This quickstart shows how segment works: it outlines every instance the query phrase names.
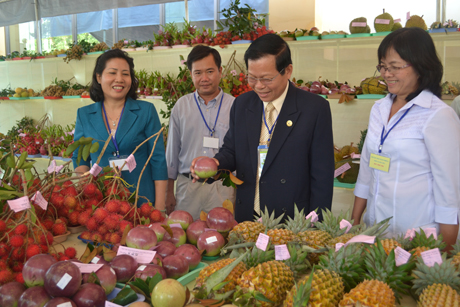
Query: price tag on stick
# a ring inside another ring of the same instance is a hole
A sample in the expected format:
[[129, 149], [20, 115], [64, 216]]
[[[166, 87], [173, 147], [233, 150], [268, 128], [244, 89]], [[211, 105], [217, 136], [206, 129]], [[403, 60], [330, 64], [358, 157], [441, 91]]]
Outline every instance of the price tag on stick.
[[37, 191], [34, 195], [31, 200], [35, 202], [37, 204], [44, 210], [48, 209], [47, 208], [48, 202], [45, 200], [40, 192], [41, 191]]
[[139, 249], [131, 248], [123, 246], [120, 246], [118, 250], [117, 255], [119, 255], [126, 254], [131, 256], [139, 263], [143, 264], [147, 264], [151, 262], [154, 258], [156, 253], [156, 251], [143, 250]]
[[344, 233], [348, 233], [349, 231], [352, 227], [351, 223], [348, 221], [344, 219], [342, 219], [342, 221], [340, 223], [340, 229], [347, 228], [346, 232]]
[[261, 233], [260, 233], [256, 243], [256, 247], [264, 251], [266, 251], [267, 246], [269, 242], [270, 238], [268, 235]]
[[126, 161], [128, 168], [128, 169], [130, 173], [135, 169], [137, 165], [136, 162], [135, 157], [131, 154], [126, 160]]
[[124, 307], [122, 306], [109, 301], [105, 301], [105, 307]]
[[411, 254], [400, 247], [398, 246], [395, 250], [395, 256], [396, 266], [399, 266], [404, 264], [407, 263], [411, 256]]
[[26, 196], [24, 196], [17, 199], [11, 200], [7, 200], [8, 204], [13, 211], [15, 212], [19, 212], [31, 208], [29, 198]]
[[436, 248], [421, 253], [421, 256], [425, 264], [430, 267], [433, 267], [435, 263], [442, 264], [442, 258], [440, 252], [438, 248]]
[[282, 245], [276, 245], [275, 248], [275, 260], [285, 260], [290, 259], [290, 254], [286, 244]]

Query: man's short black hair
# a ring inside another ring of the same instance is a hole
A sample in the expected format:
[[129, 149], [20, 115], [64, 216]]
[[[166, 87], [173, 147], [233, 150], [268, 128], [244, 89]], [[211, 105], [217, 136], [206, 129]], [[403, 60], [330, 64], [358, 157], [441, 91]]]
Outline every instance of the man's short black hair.
[[[256, 60], [261, 58], [267, 55], [274, 55], [276, 58], [276, 68], [278, 72], [280, 72], [291, 64], [292, 64], [291, 54], [290, 49], [287, 43], [279, 36], [275, 34], [266, 34], [256, 39], [249, 47], [246, 51], [244, 56], [244, 60], [247, 68], [248, 68], [248, 60]], [[283, 70], [282, 74], [286, 73]]]
[[218, 51], [215, 49], [208, 46], [200, 45], [198, 45], [194, 47], [190, 53], [187, 58], [187, 66], [190, 71], [192, 71], [192, 66], [193, 62], [203, 59], [212, 54], [214, 58], [215, 63], [218, 69], [220, 69], [221, 65], [221, 57]]

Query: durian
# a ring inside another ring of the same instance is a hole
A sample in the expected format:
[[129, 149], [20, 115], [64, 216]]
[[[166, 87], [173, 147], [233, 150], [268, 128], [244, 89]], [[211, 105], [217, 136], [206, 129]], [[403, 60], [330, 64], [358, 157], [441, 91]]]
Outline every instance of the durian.
[[427, 26], [423, 18], [422, 19], [423, 15], [421, 16], [416, 15], [412, 15], [406, 22], [405, 28], [416, 27], [418, 27], [424, 29], [422, 30], [427, 30]]
[[[392, 30], [394, 24], [394, 20], [392, 16], [388, 13], [385, 12], [385, 10], [383, 10], [383, 14], [377, 16], [374, 20], [374, 27], [377, 33], [378, 32], [388, 32]], [[388, 24], [384, 23], [376, 22], [381, 20], [389, 20], [389, 22]]]
[[400, 22], [396, 22], [396, 24], [395, 22], [391, 30], [392, 31], [394, 31], [399, 29], [403, 27], [402, 26]]
[[[367, 19], [364, 17], [354, 18], [350, 23], [349, 28], [351, 34], [364, 33], [370, 33], [370, 28], [367, 24]], [[362, 23], [366, 23], [366, 27], [358, 26], [353, 26], [353, 22], [354, 24], [356, 22]]]
[[378, 94], [382, 95], [386, 93], [387, 89], [387, 85], [384, 83], [384, 79], [382, 77], [376, 78], [377, 77], [373, 77], [369, 78], [366, 78], [362, 81], [360, 85], [363, 91], [363, 94]]

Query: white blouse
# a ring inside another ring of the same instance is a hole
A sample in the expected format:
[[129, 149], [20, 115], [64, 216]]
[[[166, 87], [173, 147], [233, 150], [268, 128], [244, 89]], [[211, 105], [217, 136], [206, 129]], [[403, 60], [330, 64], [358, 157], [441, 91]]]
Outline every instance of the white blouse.
[[[460, 120], [452, 109], [429, 91], [425, 90], [403, 107], [388, 121], [393, 99], [391, 94], [376, 102], [371, 111], [367, 135], [362, 151], [359, 174], [354, 193], [358, 197], [367, 199], [367, 210], [363, 218], [365, 223], [370, 225], [392, 216], [387, 236], [395, 236], [405, 233], [407, 229], [416, 228], [437, 227], [438, 223], [447, 224], [458, 224], [457, 216], [460, 208]], [[369, 168], [370, 153], [378, 153], [383, 126], [386, 133], [412, 105], [413, 106], [406, 115], [391, 131], [383, 144], [382, 154], [391, 158], [389, 173]]]

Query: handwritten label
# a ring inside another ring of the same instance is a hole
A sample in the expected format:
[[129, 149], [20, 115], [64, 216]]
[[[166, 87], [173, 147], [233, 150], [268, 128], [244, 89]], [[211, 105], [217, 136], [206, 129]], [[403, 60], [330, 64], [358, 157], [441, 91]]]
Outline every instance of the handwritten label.
[[98, 256], [95, 256], [91, 261], [91, 263], [96, 264], [97, 264], [100, 259]]
[[144, 250], [126, 247], [124, 246], [120, 246], [118, 250], [117, 255], [121, 255], [124, 254], [132, 256], [137, 262], [143, 264], [147, 264], [151, 262], [155, 256], [156, 252], [157, 251]]
[[218, 241], [216, 236], [211, 236], [213, 237], [206, 238], [206, 241], [208, 244]]
[[405, 239], [408, 238], [411, 240], [415, 237], [415, 230], [413, 227], [412, 229], [408, 229], [406, 232], [404, 239], [405, 237]]
[[179, 223], [174, 223], [169, 225], [171, 229], [172, 228], [182, 228], [181, 224]]
[[54, 160], [53, 159], [48, 168], [48, 173], [50, 174], [54, 172], [55, 172], [56, 166], [56, 161]]
[[349, 231], [352, 227], [351, 223], [348, 221], [344, 219], [342, 219], [340, 223], [340, 229], [342, 229], [346, 227], [347, 229], [345, 233], [348, 233]]
[[375, 236], [359, 235], [358, 235], [347, 241], [346, 245], [350, 244], [351, 243], [361, 243], [374, 244], [375, 240]]
[[127, 162], [128, 169], [130, 173], [135, 169], [137, 165], [136, 162], [135, 158], [131, 153], [131, 156], [130, 154], [126, 160], [126, 164]]
[[122, 307], [122, 306], [109, 301], [105, 301], [105, 307]]
[[442, 264], [442, 260], [440, 252], [438, 248], [436, 248], [421, 253], [422, 258], [425, 264], [430, 267], [433, 267], [435, 263]]
[[361, 157], [361, 156], [362, 155], [358, 154], [352, 152], [350, 155], [352, 159], [357, 159]]
[[401, 21], [401, 20], [399, 17], [398, 19], [394, 19], [394, 23], [400, 23]]
[[98, 164], [94, 163], [90, 171], [90, 172], [95, 178], [102, 170], [102, 166], [101, 168]]
[[81, 273], [89, 273], [96, 272], [104, 265], [102, 264], [87, 264], [75, 262], [73, 263], [80, 269]]
[[275, 260], [285, 260], [290, 259], [290, 254], [288, 249], [286, 245], [285, 244], [283, 245], [275, 245]]
[[45, 200], [40, 191], [37, 191], [32, 198], [32, 202], [33, 201], [37, 204], [44, 210], [48, 209], [47, 208], [48, 202]]
[[399, 266], [404, 264], [407, 263], [411, 256], [411, 254], [400, 247], [399, 246], [393, 251], [395, 252], [395, 256], [396, 266]]
[[390, 20], [388, 19], [376, 19], [375, 22], [377, 24], [390, 24]]
[[142, 265], [138, 267], [137, 271], [144, 271], [146, 267], [146, 265]]
[[406, 13], [406, 19], [409, 20], [410, 18], [410, 11]]
[[367, 26], [367, 22], [352, 22], [352, 27], [365, 27]]
[[352, 167], [348, 164], [350, 163], [347, 163], [343, 165], [335, 170], [334, 174], [334, 178], [335, 178], [345, 172]]
[[316, 212], [315, 211], [311, 211], [306, 217], [307, 220], [311, 218], [311, 223], [314, 223], [318, 221], [318, 216]]
[[13, 211], [15, 212], [19, 212], [31, 208], [29, 198], [26, 196], [24, 196], [17, 199], [11, 200], [7, 200], [8, 204]]
[[427, 238], [431, 236], [431, 234], [436, 241], [437, 239], [437, 232], [436, 228], [425, 228], [424, 231], [426, 235]]
[[335, 250], [336, 252], [340, 250], [340, 248], [341, 248], [346, 244], [342, 243], [336, 243], [335, 248]]
[[56, 284], [61, 290], [65, 289], [65, 288], [70, 281], [71, 281], [72, 277], [67, 273], [66, 272], [57, 284]]
[[71, 302], [66, 302], [61, 304], [60, 304], [55, 307], [72, 307], [72, 306]]
[[204, 229], [205, 233], [207, 231], [218, 231], [216, 229], [206, 228]]
[[256, 247], [264, 251], [266, 251], [267, 246], [269, 242], [270, 238], [269, 236], [262, 233], [260, 233], [256, 242]]

